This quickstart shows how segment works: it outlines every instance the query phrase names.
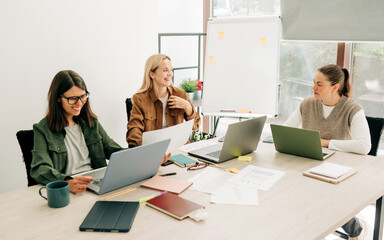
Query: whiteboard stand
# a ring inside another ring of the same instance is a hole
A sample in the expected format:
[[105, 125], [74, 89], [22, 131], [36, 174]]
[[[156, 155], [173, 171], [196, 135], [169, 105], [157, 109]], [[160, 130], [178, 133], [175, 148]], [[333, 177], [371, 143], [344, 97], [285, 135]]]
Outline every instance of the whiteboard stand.
[[[281, 21], [279, 16], [269, 16], [267, 17], [249, 17], [222, 19], [212, 19], [208, 21], [206, 51], [205, 58], [204, 84], [203, 88], [204, 96], [202, 99], [202, 115], [215, 117], [213, 134], [215, 134], [219, 119], [223, 117], [238, 118], [253, 118], [265, 115], [270, 116], [276, 116], [278, 113], [278, 94], [279, 64], [280, 60], [279, 51]], [[246, 109], [253, 113], [239, 113]], [[235, 112], [224, 112], [232, 109]]]
[[[240, 122], [243, 118], [249, 119], [252, 118], [262, 117], [260, 116], [265, 116], [266, 114], [261, 114], [243, 113], [238, 113], [232, 112], [230, 113], [223, 112], [219, 113], [204, 113], [204, 116], [213, 117], [213, 134], [212, 132], [213, 137], [216, 137], [216, 132], [219, 122], [220, 118], [238, 118]], [[272, 117], [268, 115], [267, 114], [267, 119], [268, 118]]]

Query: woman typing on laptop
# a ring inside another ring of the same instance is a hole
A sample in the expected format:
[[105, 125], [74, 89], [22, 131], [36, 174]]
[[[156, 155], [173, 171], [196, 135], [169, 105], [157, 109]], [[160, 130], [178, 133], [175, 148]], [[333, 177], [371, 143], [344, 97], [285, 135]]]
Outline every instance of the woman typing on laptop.
[[92, 112], [88, 98], [89, 96], [84, 80], [75, 72], [70, 70], [58, 72], [52, 81], [48, 94], [48, 108], [46, 117], [33, 126], [34, 134], [34, 147], [32, 153], [33, 157], [31, 167], [31, 176], [39, 183], [44, 185], [52, 181], [61, 180], [67, 180], [70, 184], [70, 191], [74, 193], [84, 192], [93, 178], [88, 176], [78, 176], [73, 178], [69, 176], [82, 172], [106, 166], [106, 159], [114, 152], [121, 150], [122, 148], [108, 136], [97, 119], [96, 115]]
[[[193, 130], [199, 129], [200, 121], [200, 117], [189, 100], [185, 91], [172, 85], [173, 68], [171, 63], [171, 59], [167, 56], [162, 54], [155, 54], [147, 59], [145, 66], [145, 71], [142, 85], [136, 94], [132, 96], [133, 105], [129, 121], [127, 127], [126, 140], [130, 147], [142, 145], [142, 133], [148, 131], [169, 127], [181, 123], [185, 120], [189, 120], [194, 119], [194, 123]], [[170, 156], [169, 154], [165, 159]]]
[[[307, 129], [316, 130], [320, 132], [322, 147], [326, 147], [333, 150], [349, 152], [361, 154], [366, 154], [370, 151], [371, 145], [369, 127], [363, 110], [361, 106], [350, 98], [349, 71], [336, 65], [332, 64], [319, 68], [315, 74], [313, 84], [314, 97], [309, 97], [304, 100], [290, 118], [283, 124], [292, 127], [301, 127]], [[359, 221], [354, 218], [342, 227], [350, 237], [357, 237], [362, 231]]]

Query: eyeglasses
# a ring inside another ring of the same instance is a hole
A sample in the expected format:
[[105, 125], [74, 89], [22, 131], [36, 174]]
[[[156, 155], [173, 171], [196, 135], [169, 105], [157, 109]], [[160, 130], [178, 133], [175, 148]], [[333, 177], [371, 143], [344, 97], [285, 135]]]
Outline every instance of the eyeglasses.
[[84, 104], [86, 103], [88, 98], [90, 94], [88, 91], [86, 94], [79, 96], [65, 97], [67, 96], [61, 95], [61, 97], [67, 99], [69, 105], [75, 105], [79, 100]]
[[187, 168], [188, 171], [199, 170], [204, 168], [208, 166], [209, 164], [206, 163], [196, 162], [196, 164]]

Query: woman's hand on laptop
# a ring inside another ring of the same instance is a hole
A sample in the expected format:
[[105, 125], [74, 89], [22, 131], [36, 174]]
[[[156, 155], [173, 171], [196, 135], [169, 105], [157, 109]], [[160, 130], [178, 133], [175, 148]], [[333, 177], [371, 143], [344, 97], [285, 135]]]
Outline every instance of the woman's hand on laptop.
[[69, 181], [69, 186], [70, 192], [74, 193], [78, 193], [86, 191], [88, 184], [94, 180], [94, 178], [90, 176], [76, 176], [75, 178], [66, 180], [68, 183]]
[[322, 147], [324, 147], [328, 148], [330, 140], [321, 138], [321, 143]]
[[171, 153], [166, 154], [168, 153], [164, 154], [164, 156], [163, 160], [161, 164], [165, 163], [170, 157], [171, 155]]

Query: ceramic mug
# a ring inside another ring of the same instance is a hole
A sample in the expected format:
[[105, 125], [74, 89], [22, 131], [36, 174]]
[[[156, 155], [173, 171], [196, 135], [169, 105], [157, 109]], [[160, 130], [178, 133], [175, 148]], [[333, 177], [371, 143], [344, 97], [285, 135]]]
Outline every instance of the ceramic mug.
[[[54, 208], [58, 208], [63, 207], [69, 204], [70, 198], [69, 183], [66, 181], [55, 181], [47, 184], [47, 185], [40, 188], [39, 191], [40, 196], [47, 200], [48, 202], [48, 206]], [[47, 197], [45, 197], [42, 193], [42, 189], [46, 189], [47, 193]]]

